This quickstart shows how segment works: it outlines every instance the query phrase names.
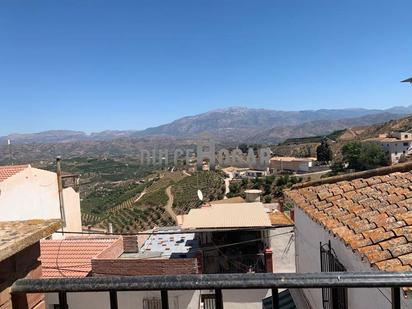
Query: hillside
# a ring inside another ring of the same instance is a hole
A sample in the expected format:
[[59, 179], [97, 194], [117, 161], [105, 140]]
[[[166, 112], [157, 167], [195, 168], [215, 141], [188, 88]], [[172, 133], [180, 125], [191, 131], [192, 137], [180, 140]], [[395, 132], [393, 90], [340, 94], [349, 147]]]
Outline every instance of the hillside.
[[[206, 172], [198, 172], [194, 175], [190, 176], [181, 172], [167, 172], [150, 182], [145, 189], [140, 191], [140, 195], [134, 196], [130, 199], [102, 212], [98, 215], [91, 215], [88, 213], [83, 214], [83, 219], [87, 219], [87, 222], [101, 228], [107, 228], [108, 224], [112, 222], [114, 231], [120, 233], [141, 231], [153, 228], [155, 226], [166, 226], [175, 224], [173, 217], [177, 214], [187, 213], [190, 209], [198, 207], [202, 204], [197, 197], [197, 189], [200, 188], [205, 196], [205, 201], [219, 199], [223, 198], [224, 188], [223, 176], [217, 172], [211, 171]], [[172, 193], [174, 200], [172, 210], [166, 210], [169, 199], [167, 192], [167, 187], [171, 187]]]
[[321, 139], [325, 136], [331, 141], [331, 145], [335, 153], [339, 153], [341, 147], [350, 140], [361, 140], [376, 137], [380, 134], [388, 133], [392, 131], [412, 131], [412, 116], [402, 118], [385, 121], [381, 123], [364, 126], [360, 126], [348, 127], [342, 130], [336, 131], [331, 134], [320, 135], [316, 136], [309, 136], [301, 138], [288, 139], [277, 145], [272, 147], [272, 149], [276, 154], [288, 156], [288, 155], [299, 156], [316, 156], [316, 148], [319, 144]]
[[378, 113], [380, 114], [369, 115], [355, 118], [334, 120], [322, 120], [310, 122], [295, 126], [274, 127], [266, 130], [262, 130], [251, 139], [261, 143], [274, 144], [292, 138], [298, 138], [310, 136], [321, 136], [329, 134], [332, 132], [352, 127], [370, 125], [385, 122], [389, 120], [397, 119], [402, 116], [389, 113]]
[[139, 131], [135, 130], [109, 130], [87, 134], [81, 131], [55, 130], [29, 134], [11, 134], [0, 138], [0, 144], [6, 144], [8, 139], [12, 140], [13, 144], [50, 143], [58, 143], [109, 141], [121, 139], [135, 139], [161, 137], [176, 138], [195, 138], [206, 131], [220, 141], [244, 141], [257, 137], [264, 132], [276, 141], [286, 138], [300, 136], [301, 132], [306, 132], [306, 135], [315, 135], [321, 133], [315, 122], [320, 121], [327, 121], [323, 124], [324, 130], [335, 130], [347, 126], [354, 126], [375, 123], [385, 120], [412, 113], [412, 106], [409, 107], [394, 107], [386, 110], [370, 109], [324, 109], [318, 110], [284, 111], [239, 107], [233, 107], [211, 111], [193, 116], [187, 116], [166, 124]]

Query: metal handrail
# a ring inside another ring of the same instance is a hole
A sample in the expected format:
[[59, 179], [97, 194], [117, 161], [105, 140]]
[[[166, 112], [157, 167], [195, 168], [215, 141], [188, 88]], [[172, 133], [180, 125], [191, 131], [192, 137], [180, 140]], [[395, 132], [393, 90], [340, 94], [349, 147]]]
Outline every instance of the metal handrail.
[[[117, 300], [116, 291], [161, 291], [163, 308], [168, 308], [167, 294], [168, 290], [191, 290], [214, 289], [216, 294], [216, 308], [223, 308], [222, 289], [272, 289], [272, 295], [277, 295], [277, 290], [284, 288], [337, 288], [341, 287], [352, 288], [392, 288], [392, 298], [393, 308], [400, 308], [400, 287], [412, 287], [412, 272], [399, 273], [377, 272], [335, 272], [313, 273], [276, 273], [218, 274], [178, 275], [154, 276], [119, 276], [72, 278], [42, 279], [19, 279], [11, 287], [12, 294], [39, 293], [50, 293], [55, 292], [59, 293], [59, 298], [63, 303], [61, 308], [67, 308], [67, 299], [65, 295], [68, 292], [110, 291], [111, 308], [117, 309]], [[273, 300], [273, 308], [278, 308], [276, 301], [276, 296]]]

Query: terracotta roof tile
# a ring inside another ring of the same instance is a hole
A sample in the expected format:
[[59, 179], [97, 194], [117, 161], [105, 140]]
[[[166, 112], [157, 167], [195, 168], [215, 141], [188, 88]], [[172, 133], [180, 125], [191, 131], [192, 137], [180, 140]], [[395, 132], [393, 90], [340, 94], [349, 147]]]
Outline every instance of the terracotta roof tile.
[[385, 251], [379, 250], [377, 251], [375, 251], [365, 254], [370, 263], [374, 263], [387, 260], [392, 258], [392, 256], [390, 252], [386, 250]]
[[91, 260], [113, 244], [120, 239], [118, 236], [103, 236], [99, 237], [93, 236], [87, 236], [83, 237], [72, 237], [54, 240], [45, 240], [41, 241], [41, 255], [40, 259], [42, 264], [42, 277], [45, 278], [82, 277], [88, 276], [92, 269]]
[[412, 243], [407, 243], [405, 244], [393, 247], [389, 249], [388, 249], [391, 253], [393, 257], [397, 257], [401, 255], [406, 255], [404, 254], [411, 253], [412, 251]]
[[396, 237], [398, 238], [393, 238], [389, 240], [381, 242], [379, 245], [384, 249], [387, 249], [392, 248], [399, 245], [405, 244], [407, 241], [405, 237]]
[[[388, 171], [393, 173], [376, 176], [377, 172], [364, 172], [359, 174], [362, 178], [349, 177], [345, 180], [333, 183], [331, 179], [319, 181], [320, 185], [302, 185], [285, 192], [286, 198], [291, 200], [314, 220], [329, 230], [337, 237], [369, 261], [371, 265], [381, 270], [392, 271], [412, 271], [412, 164], [399, 166], [378, 171]], [[401, 172], [394, 172], [397, 168]], [[337, 180], [344, 177], [336, 177]]]
[[30, 165], [14, 165], [10, 166], [0, 166], [0, 182], [1, 182], [22, 171], [25, 169], [30, 167]]

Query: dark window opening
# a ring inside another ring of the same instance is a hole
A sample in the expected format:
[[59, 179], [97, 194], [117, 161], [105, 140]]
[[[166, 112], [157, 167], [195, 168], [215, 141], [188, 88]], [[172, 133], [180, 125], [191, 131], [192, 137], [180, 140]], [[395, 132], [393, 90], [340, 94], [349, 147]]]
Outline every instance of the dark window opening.
[[[324, 309], [348, 309], [347, 296], [347, 288], [322, 288], [322, 301]], [[340, 263], [331, 247], [330, 241], [325, 244], [320, 243], [321, 272], [345, 272], [346, 268]]]
[[208, 309], [215, 309], [215, 294], [202, 294], [201, 297], [201, 302], [203, 305], [203, 307], [201, 308]]
[[147, 298], [143, 299], [143, 309], [161, 309], [162, 307], [161, 299], [159, 298], [154, 297], [152, 298]]

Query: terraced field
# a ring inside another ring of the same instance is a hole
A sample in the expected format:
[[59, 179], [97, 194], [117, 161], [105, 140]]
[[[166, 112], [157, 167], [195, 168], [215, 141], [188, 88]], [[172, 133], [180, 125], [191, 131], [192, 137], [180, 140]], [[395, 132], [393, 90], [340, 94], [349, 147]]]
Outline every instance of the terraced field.
[[173, 209], [176, 214], [183, 214], [188, 213], [190, 209], [199, 207], [203, 202], [198, 199], [197, 192], [198, 188], [202, 191], [204, 198], [204, 202], [221, 199], [223, 199], [225, 190], [224, 179], [221, 173], [212, 171], [200, 171], [179, 181], [172, 188], [172, 193], [174, 196]]
[[180, 181], [187, 176], [180, 172], [166, 172], [153, 179], [144, 190], [144, 195], [136, 201], [137, 197], [143, 192], [143, 190], [136, 196], [132, 197], [118, 205], [109, 209], [96, 226], [102, 228], [107, 228], [109, 222], [112, 223], [114, 232], [119, 233], [126, 233], [146, 230], [158, 226], [164, 226], [173, 225], [174, 221], [165, 210], [164, 206], [166, 205], [168, 198], [165, 192], [167, 187]]
[[102, 228], [107, 228], [109, 221], [113, 226], [113, 231], [116, 233], [127, 233], [141, 231], [145, 230], [150, 229], [156, 226], [166, 226], [173, 225], [174, 223], [171, 217], [170, 217], [162, 206], [156, 206], [143, 209], [136, 207], [128, 208], [124, 208], [110, 214], [96, 226]]
[[[107, 228], [108, 224], [112, 223], [114, 233], [130, 233], [150, 229], [156, 226], [168, 226], [176, 224], [170, 214], [166, 211], [165, 206], [169, 199], [166, 190], [171, 185], [173, 197], [173, 211], [177, 214], [187, 213], [191, 208], [195, 208], [200, 206], [202, 202], [197, 198], [197, 190], [200, 189], [204, 195], [204, 201], [209, 201], [223, 198], [225, 189], [223, 177], [220, 173], [211, 171], [198, 172], [191, 176], [179, 171], [174, 172], [167, 172], [157, 176], [143, 189], [139, 190], [139, 194], [129, 198], [118, 205], [107, 210], [104, 216], [98, 220], [96, 216], [88, 215], [89, 221], [94, 222], [94, 226], [101, 228]], [[143, 192], [145, 193], [137, 200], [136, 200]]]

